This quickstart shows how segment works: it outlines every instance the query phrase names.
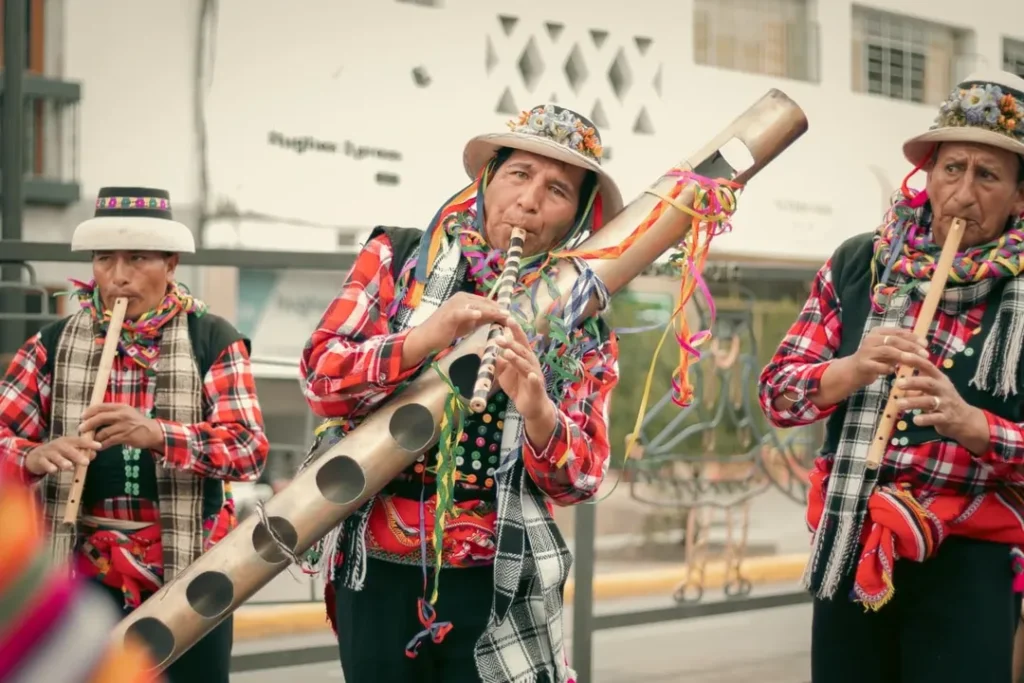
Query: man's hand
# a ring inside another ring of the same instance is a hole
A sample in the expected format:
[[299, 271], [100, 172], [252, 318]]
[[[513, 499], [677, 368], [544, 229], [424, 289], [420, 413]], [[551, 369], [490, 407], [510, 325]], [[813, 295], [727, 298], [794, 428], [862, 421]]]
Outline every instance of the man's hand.
[[983, 412], [964, 401], [947, 376], [927, 359], [912, 353], [907, 353], [899, 360], [903, 364], [916, 370], [918, 374], [897, 381], [897, 387], [907, 395], [896, 403], [901, 412], [917, 409], [923, 411], [912, 420], [919, 426], [933, 426], [940, 435], [955, 440], [977, 455], [981, 455], [988, 449], [989, 443], [988, 423]]
[[[809, 397], [810, 401], [820, 409], [837, 405], [859, 390], [871, 384], [880, 376], [886, 376], [894, 372], [902, 354], [915, 354], [927, 360], [926, 342], [907, 329], [878, 327], [873, 329], [865, 336], [856, 352], [852, 355], [830, 361], [821, 379], [818, 391]], [[774, 407], [779, 410], [789, 410], [800, 397], [785, 393], [775, 399]]]
[[495, 301], [479, 296], [459, 291], [446, 301], [424, 322], [410, 331], [404, 344], [402, 363], [403, 370], [415, 366], [428, 356], [451, 346], [455, 339], [466, 336], [482, 325], [493, 323], [506, 324], [511, 318], [509, 314], [501, 309]]
[[516, 322], [510, 320], [505, 327], [505, 334], [496, 338], [500, 350], [497, 356], [495, 366], [495, 375], [497, 383], [514, 404], [524, 420], [549, 415], [551, 412], [543, 374], [539, 361], [531, 347], [524, 331]]
[[95, 440], [99, 441], [103, 449], [116, 445], [127, 445], [142, 449], [159, 450], [164, 442], [164, 436], [159, 424], [156, 420], [145, 416], [136, 409], [127, 405], [103, 403], [87, 409], [83, 414], [83, 421], [79, 428], [80, 433], [94, 432]]
[[871, 330], [862, 341], [860, 346], [851, 358], [852, 364], [851, 368], [852, 378], [858, 389], [870, 385], [879, 377], [893, 373], [904, 355], [911, 355], [921, 359], [928, 365], [926, 345], [925, 340], [914, 336], [910, 330], [899, 328], [890, 328], [880, 327]]
[[101, 443], [78, 436], [65, 436], [41, 445], [30, 451], [26, 457], [25, 467], [32, 475], [41, 476], [55, 473], [61, 470], [69, 470], [77, 465], [86, 466], [95, 458], [97, 451], [101, 449]]

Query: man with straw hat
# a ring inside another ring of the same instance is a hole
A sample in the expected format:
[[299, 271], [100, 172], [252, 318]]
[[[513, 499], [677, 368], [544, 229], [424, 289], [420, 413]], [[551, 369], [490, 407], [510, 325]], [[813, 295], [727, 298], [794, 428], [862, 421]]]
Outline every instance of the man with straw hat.
[[609, 455], [606, 401], [617, 380], [617, 341], [597, 315], [573, 331], [552, 334], [553, 344], [531, 339], [526, 322], [504, 312], [488, 297], [494, 293], [514, 226], [526, 231], [518, 291], [541, 282], [542, 270], [622, 208], [621, 193], [601, 165], [602, 145], [594, 124], [571, 110], [548, 104], [523, 113], [506, 132], [475, 137], [465, 147], [464, 167], [472, 182], [444, 203], [425, 230], [377, 228], [361, 252], [340, 292], [312, 334], [300, 360], [306, 397], [315, 413], [329, 419], [320, 427], [312, 456], [347, 433], [390, 396], [421, 372], [435, 372], [430, 363], [481, 324], [501, 323], [506, 329], [496, 367], [498, 391], [483, 414], [467, 416], [459, 444], [450, 448], [444, 439], [333, 532], [310, 554], [312, 567], [327, 579], [328, 615], [337, 634], [345, 680], [386, 683], [412, 681], [565, 683], [572, 677], [563, 653], [562, 596], [572, 557], [552, 518], [551, 504], [568, 505], [591, 499], [604, 479]]
[[[93, 281], [73, 284], [82, 310], [42, 329], [20, 348], [0, 384], [0, 474], [41, 487], [44, 513], [57, 561], [64, 561], [73, 546], [76, 571], [93, 579], [119, 608], [129, 612], [190, 564], [236, 525], [229, 481], [255, 481], [263, 468], [269, 448], [249, 360], [249, 343], [228, 322], [213, 314], [174, 279], [180, 253], [196, 250], [190, 229], [173, 219], [168, 192], [148, 188], [110, 187], [100, 190], [94, 217], [75, 228], [71, 250], [92, 253]], [[232, 619], [228, 618], [167, 670], [170, 681], [227, 683], [232, 645]], [[104, 401], [95, 407], [88, 404], [114, 300], [127, 297], [127, 308]], [[69, 531], [62, 522], [75, 466], [88, 465], [77, 528]]]
[[[1002, 72], [977, 74], [960, 83], [942, 105], [932, 128], [904, 143], [906, 160], [927, 174], [924, 191], [911, 190], [905, 181], [881, 227], [844, 242], [820, 270], [802, 312], [761, 376], [760, 403], [776, 426], [789, 427], [827, 419], [825, 443], [811, 475], [807, 520], [815, 535], [805, 581], [814, 596], [811, 675], [814, 683], [844, 683], [848, 681], [1005, 683], [1009, 681], [1021, 578], [1020, 547], [1024, 538], [1024, 362], [1024, 278], [1019, 277], [1024, 257], [1024, 79]], [[927, 336], [912, 335], [941, 250], [956, 218], [965, 224], [949, 276]], [[899, 390], [894, 427], [878, 469], [867, 468], [866, 457], [894, 382]], [[894, 372], [899, 364], [914, 369], [914, 374], [896, 382]]]

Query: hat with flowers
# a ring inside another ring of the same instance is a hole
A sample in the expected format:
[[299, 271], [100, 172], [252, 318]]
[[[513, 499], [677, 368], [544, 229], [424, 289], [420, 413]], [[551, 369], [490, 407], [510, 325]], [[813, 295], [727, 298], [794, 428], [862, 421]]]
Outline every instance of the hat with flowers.
[[1002, 70], [973, 74], [958, 85], [940, 107], [938, 115], [928, 131], [912, 138], [903, 145], [904, 154], [908, 161], [916, 166], [923, 164], [939, 142], [964, 142], [988, 145], [1014, 152], [1024, 158], [1024, 79]]
[[477, 136], [470, 140], [464, 151], [464, 167], [470, 178], [475, 178], [500, 148], [512, 148], [568, 163], [594, 172], [597, 176], [604, 214], [610, 217], [616, 215], [623, 207], [622, 195], [616, 183], [602, 166], [603, 148], [599, 131], [592, 121], [574, 111], [552, 104], [539, 105], [508, 122], [509, 131]]

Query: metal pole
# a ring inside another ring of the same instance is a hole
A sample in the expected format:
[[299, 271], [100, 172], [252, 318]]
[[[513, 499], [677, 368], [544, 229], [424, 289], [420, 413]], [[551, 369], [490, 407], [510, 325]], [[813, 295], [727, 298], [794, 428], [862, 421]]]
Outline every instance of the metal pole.
[[[2, 103], [2, 135], [0, 139], [0, 167], [2, 171], [2, 184], [0, 188], [1, 217], [0, 234], [2, 241], [22, 239], [24, 159], [24, 106], [23, 81], [26, 64], [26, 42], [27, 0], [6, 0], [4, 22], [4, 81]], [[24, 341], [24, 321], [5, 320], [0, 326], [0, 353], [15, 351]], [[4, 287], [0, 292], [0, 313], [24, 313], [24, 293]], [[19, 282], [22, 274], [20, 266], [5, 266], [0, 269], [0, 280], [7, 282]]]
[[595, 566], [596, 506], [590, 503], [585, 503], [575, 506], [575, 559], [573, 609], [572, 654], [571, 666], [576, 670], [577, 680], [583, 683], [592, 683], [593, 595], [593, 583]]

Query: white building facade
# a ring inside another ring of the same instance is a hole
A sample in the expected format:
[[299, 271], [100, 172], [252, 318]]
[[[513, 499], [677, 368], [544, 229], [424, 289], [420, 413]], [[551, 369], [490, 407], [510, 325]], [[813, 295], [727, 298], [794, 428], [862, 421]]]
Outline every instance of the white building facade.
[[[876, 226], [886, 200], [910, 169], [900, 154], [902, 141], [926, 127], [955, 82], [977, 68], [1003, 68], [1024, 74], [1024, 14], [1015, 0], [850, 2], [846, 0], [635, 0], [623, 3], [453, 0], [261, 0], [31, 0], [34, 72], [82, 85], [74, 122], [57, 124], [40, 114], [33, 150], [58, 146], [78, 163], [62, 180], [78, 186], [79, 199], [26, 207], [24, 240], [67, 241], [76, 223], [91, 212], [96, 191], [103, 185], [147, 185], [169, 189], [177, 214], [197, 231], [206, 247], [330, 251], [353, 243], [373, 224], [424, 226], [443, 202], [467, 182], [460, 160], [464, 142], [479, 132], [498, 130], [523, 109], [552, 100], [585, 114], [600, 126], [608, 152], [607, 164], [629, 200], [717, 133], [771, 87], [781, 89], [805, 108], [810, 131], [750, 184], [741, 197], [733, 233], [720, 237], [713, 250], [718, 255], [821, 262], [844, 238]], [[233, 272], [209, 274], [193, 287], [260, 340], [267, 355], [292, 355], [340, 283], [341, 275], [242, 273], [236, 282]], [[40, 268], [44, 279], [63, 279], [67, 268]], [[32, 168], [43, 179], [54, 170], [41, 161]]]

